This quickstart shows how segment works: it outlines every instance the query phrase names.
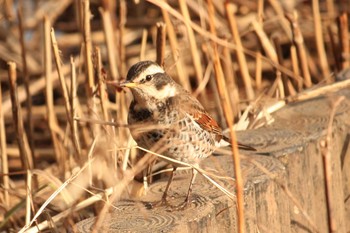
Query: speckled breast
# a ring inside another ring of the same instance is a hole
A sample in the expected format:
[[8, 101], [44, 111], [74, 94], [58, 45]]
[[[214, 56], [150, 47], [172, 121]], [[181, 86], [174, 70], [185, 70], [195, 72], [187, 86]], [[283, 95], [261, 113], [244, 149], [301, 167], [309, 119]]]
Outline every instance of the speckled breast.
[[131, 133], [134, 139], [138, 144], [141, 147], [180, 161], [192, 164], [196, 164], [203, 158], [210, 156], [215, 149], [215, 143], [213, 135], [199, 126], [191, 117], [184, 117], [180, 118], [180, 114], [175, 110], [170, 111], [156, 111], [156, 113], [147, 110], [140, 110], [136, 112], [130, 109], [128, 120], [130, 125], [139, 124], [139, 127], [131, 127]]

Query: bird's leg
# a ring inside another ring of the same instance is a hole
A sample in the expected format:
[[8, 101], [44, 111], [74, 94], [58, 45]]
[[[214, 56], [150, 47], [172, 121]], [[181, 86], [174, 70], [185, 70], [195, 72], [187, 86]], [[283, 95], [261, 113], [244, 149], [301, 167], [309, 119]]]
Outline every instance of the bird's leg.
[[175, 171], [176, 171], [177, 167], [174, 166], [169, 178], [168, 181], [167, 185], [162, 197], [162, 202], [164, 203], [168, 202], [166, 201], [167, 195], [167, 193], [169, 189], [171, 183], [172, 183]]
[[146, 207], [149, 209], [151, 209], [157, 206], [168, 205], [167, 198], [167, 193], [169, 189], [171, 183], [172, 183], [175, 171], [176, 171], [177, 167], [173, 167], [173, 170], [172, 170], [168, 180], [167, 185], [163, 194], [161, 200], [153, 203], [147, 203]]
[[188, 192], [185, 200], [182, 204], [177, 207], [177, 209], [183, 210], [184, 209], [190, 205], [191, 201], [191, 197], [193, 185], [197, 174], [198, 173], [196, 169], [192, 168], [192, 175], [190, 183], [188, 190]]

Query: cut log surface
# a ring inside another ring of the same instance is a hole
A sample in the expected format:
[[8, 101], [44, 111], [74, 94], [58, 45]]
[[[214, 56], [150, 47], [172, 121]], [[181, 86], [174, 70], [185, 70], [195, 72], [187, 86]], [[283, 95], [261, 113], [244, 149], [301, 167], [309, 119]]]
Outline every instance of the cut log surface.
[[[325, 140], [331, 112], [334, 101], [340, 96], [346, 97], [337, 108], [332, 127], [330, 152], [332, 172], [331, 176], [332, 218], [335, 222], [336, 232], [350, 232], [350, 154], [349, 150], [350, 134], [350, 91], [343, 91], [332, 95], [289, 105], [272, 115], [274, 122], [259, 129], [236, 132], [240, 141], [257, 148], [259, 152], [268, 152], [269, 156], [242, 152], [241, 161], [242, 172], [244, 179], [245, 209], [245, 222], [246, 232], [328, 232], [329, 226], [322, 151], [326, 150], [321, 142]], [[104, 218], [102, 226], [97, 232], [237, 232], [237, 219], [235, 199], [227, 195], [199, 174], [193, 188], [193, 200], [190, 208], [183, 210], [176, 210], [168, 206], [164, 206], [147, 209], [147, 203], [160, 200], [166, 185], [166, 179], [152, 183], [147, 195], [135, 200], [119, 200], [115, 205], [119, 208], [113, 208]], [[219, 184], [231, 193], [235, 194], [235, 188], [232, 156], [219, 155], [210, 157], [202, 162], [201, 167]], [[181, 171], [176, 174], [169, 191], [169, 203], [173, 206], [179, 205], [184, 201], [189, 183], [190, 176], [189, 171]], [[82, 221], [76, 225], [79, 232], [90, 232], [94, 227], [95, 218], [91, 218]]]

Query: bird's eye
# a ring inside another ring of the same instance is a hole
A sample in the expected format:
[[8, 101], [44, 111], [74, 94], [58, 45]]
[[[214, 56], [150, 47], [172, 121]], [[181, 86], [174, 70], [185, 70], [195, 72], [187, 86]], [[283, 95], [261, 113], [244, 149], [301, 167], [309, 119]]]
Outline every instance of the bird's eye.
[[146, 81], [150, 81], [152, 79], [152, 75], [147, 75], [146, 77]]

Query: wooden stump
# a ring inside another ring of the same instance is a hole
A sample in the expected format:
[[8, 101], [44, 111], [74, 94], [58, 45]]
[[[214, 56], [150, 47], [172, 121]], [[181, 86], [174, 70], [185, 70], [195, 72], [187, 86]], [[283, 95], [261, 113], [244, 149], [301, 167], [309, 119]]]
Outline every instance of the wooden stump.
[[[350, 91], [344, 91], [328, 97], [317, 98], [313, 100], [290, 105], [272, 115], [275, 121], [270, 125], [254, 130], [250, 130], [238, 133], [239, 140], [255, 147], [264, 152], [269, 152], [270, 156], [255, 155], [251, 153], [242, 155], [242, 171], [244, 178], [246, 232], [328, 232], [328, 223], [323, 158], [321, 153], [325, 148], [321, 145], [327, 134], [327, 128], [332, 107], [332, 101], [342, 94], [348, 97], [338, 106], [332, 127], [331, 154], [332, 180], [331, 184], [333, 217], [338, 232], [345, 232], [350, 230], [350, 162], [349, 154], [350, 128]], [[119, 201], [115, 204], [119, 209], [113, 209], [104, 220], [102, 232], [236, 232], [236, 203], [200, 175], [193, 188], [194, 200], [190, 208], [182, 211], [171, 211], [166, 207], [158, 207], [150, 210], [146, 208], [143, 202], [160, 200], [166, 184], [166, 180], [158, 181], [151, 186], [148, 194], [138, 200], [129, 200]], [[233, 162], [231, 156], [212, 156], [204, 161], [201, 165], [206, 170], [229, 178], [216, 180], [228, 190], [234, 193], [234, 181], [228, 177], [233, 177]], [[190, 176], [185, 173], [176, 176], [169, 192], [170, 196], [170, 203], [174, 205], [181, 203], [185, 198]], [[91, 217], [77, 224], [78, 230], [82, 232], [90, 232], [96, 219]]]

